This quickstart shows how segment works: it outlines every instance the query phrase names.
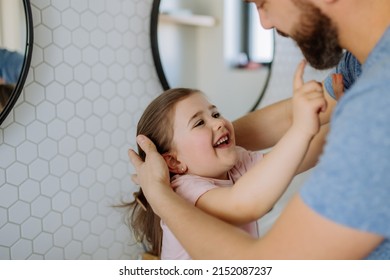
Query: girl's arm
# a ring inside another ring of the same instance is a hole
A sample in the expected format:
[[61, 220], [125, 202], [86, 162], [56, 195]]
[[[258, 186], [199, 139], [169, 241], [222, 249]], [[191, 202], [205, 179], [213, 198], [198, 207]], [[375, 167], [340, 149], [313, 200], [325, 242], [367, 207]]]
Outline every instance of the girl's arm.
[[324, 98], [321, 84], [313, 81], [304, 84], [302, 78], [305, 63], [301, 63], [298, 68], [294, 80], [293, 113], [293, 124], [281, 139], [270, 152], [244, 175], [240, 178], [232, 188], [219, 188], [213, 189], [207, 192], [198, 199], [196, 206], [208, 213], [233, 224], [241, 224], [256, 220], [268, 212], [283, 193], [296, 173], [304, 157], [310, 143], [314, 135], [318, 132], [320, 125], [318, 114], [326, 109], [326, 102]]

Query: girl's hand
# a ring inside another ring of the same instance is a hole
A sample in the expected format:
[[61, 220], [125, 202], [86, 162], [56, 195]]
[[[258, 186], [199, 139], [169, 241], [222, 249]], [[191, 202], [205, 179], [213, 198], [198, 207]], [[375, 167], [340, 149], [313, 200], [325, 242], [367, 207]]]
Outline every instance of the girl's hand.
[[344, 89], [343, 78], [342, 74], [334, 73], [336, 74], [332, 74], [332, 85], [334, 93], [335, 96], [337, 101], [342, 97], [344, 93]]
[[130, 149], [128, 153], [129, 158], [136, 170], [136, 174], [132, 174], [132, 181], [137, 184], [141, 186], [142, 190], [149, 202], [153, 205], [151, 200], [154, 198], [158, 199], [158, 195], [159, 191], [166, 189], [170, 189], [170, 184], [169, 173], [168, 168], [165, 161], [162, 156], [158, 153], [154, 144], [150, 139], [142, 135], [137, 136], [137, 141], [139, 145], [146, 154], [145, 161], [142, 160], [139, 156], [134, 150]]
[[327, 104], [324, 95], [323, 87], [321, 83], [313, 80], [305, 83], [303, 77], [304, 69], [306, 65], [306, 61], [304, 59], [298, 66], [294, 78], [294, 92], [292, 101], [293, 105], [293, 127], [310, 136], [314, 136], [319, 130], [320, 127], [319, 112], [325, 112]]

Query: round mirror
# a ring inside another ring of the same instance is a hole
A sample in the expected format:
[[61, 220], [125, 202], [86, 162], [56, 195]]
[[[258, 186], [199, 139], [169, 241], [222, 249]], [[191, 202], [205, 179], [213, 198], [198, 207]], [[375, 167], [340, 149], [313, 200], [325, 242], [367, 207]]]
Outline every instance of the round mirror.
[[256, 7], [241, 0], [199, 0], [195, 1], [181, 0], [154, 0], [152, 8], [150, 29], [152, 53], [157, 73], [164, 90], [174, 87], [183, 87], [196, 88], [202, 90], [228, 119], [235, 119], [257, 108], [266, 90], [270, 77], [274, 53], [274, 34], [272, 30], [265, 30], [261, 27]]
[[0, 0], [0, 88], [0, 124], [3, 122], [13, 107], [21, 92], [29, 70], [32, 52], [33, 36], [33, 30], [31, 9], [29, 0]]

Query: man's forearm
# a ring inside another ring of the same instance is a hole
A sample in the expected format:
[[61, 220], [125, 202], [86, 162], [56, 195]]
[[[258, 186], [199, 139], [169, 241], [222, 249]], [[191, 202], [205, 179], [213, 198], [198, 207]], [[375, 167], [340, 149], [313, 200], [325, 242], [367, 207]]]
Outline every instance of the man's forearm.
[[261, 150], [269, 148], [275, 145], [286, 132], [292, 123], [292, 112], [291, 99], [286, 99], [250, 113], [240, 118], [233, 122], [236, 138], [236, 144], [250, 150]]

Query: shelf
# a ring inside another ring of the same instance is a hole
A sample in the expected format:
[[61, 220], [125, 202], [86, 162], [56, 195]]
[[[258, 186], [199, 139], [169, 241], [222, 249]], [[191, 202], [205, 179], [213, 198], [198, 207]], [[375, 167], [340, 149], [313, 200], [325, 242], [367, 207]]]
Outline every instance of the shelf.
[[214, 17], [210, 16], [201, 15], [187, 14], [170, 14], [160, 13], [159, 15], [159, 19], [161, 22], [172, 23], [182, 24], [186, 25], [197, 26], [209, 27], [217, 25], [216, 24], [216, 20]]

